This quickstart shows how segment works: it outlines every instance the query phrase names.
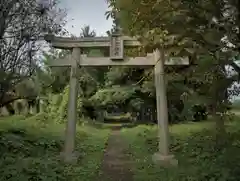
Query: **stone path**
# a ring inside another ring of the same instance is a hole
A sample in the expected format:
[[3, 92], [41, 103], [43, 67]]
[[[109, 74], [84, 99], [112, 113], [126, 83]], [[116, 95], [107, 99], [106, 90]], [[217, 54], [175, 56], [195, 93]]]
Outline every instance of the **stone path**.
[[103, 175], [99, 179], [99, 181], [133, 181], [133, 175], [131, 169], [131, 164], [125, 152], [127, 148], [127, 145], [126, 145], [121, 137], [120, 132], [119, 130], [113, 130], [110, 136], [104, 155], [102, 165], [102, 171]]

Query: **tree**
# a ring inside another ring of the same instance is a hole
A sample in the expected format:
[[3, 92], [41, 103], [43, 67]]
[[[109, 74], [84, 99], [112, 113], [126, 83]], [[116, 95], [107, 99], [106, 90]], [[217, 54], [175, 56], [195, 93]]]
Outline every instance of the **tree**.
[[15, 0], [3, 0], [0, 4], [1, 13], [0, 14], [0, 60], [1, 58], [0, 67], [0, 102], [0, 106], [3, 106], [16, 99], [21, 97], [16, 96], [5, 97], [10, 91], [12, 95], [16, 85], [32, 76], [35, 72], [39, 58], [37, 55], [42, 47], [42, 43], [40, 43], [40, 39], [44, 34], [49, 32], [58, 34], [58, 33], [62, 32], [65, 14], [63, 10], [57, 8], [57, 1], [54, 0], [47, 4], [39, 4], [39, 1], [35, 0], [31, 1]]
[[[144, 46], [147, 51], [151, 51], [156, 48], [164, 48], [169, 55], [188, 56], [191, 58], [191, 66], [186, 69], [184, 79], [185, 89], [182, 93], [187, 94], [188, 98], [199, 97], [207, 101], [211, 112], [216, 116], [220, 113], [225, 113], [228, 102], [228, 94], [227, 90], [237, 77], [227, 77], [225, 66], [232, 65], [237, 72], [239, 69], [235, 64], [233, 60], [239, 53], [239, 1], [234, 0], [224, 1], [219, 1], [215, 0], [207, 1], [202, 0], [198, 1], [178, 0], [169, 1], [149, 0], [131, 1], [121, 0], [109, 0], [109, 6], [112, 7], [112, 11], [108, 12], [110, 16], [117, 12], [124, 33], [133, 36], [137, 36]], [[195, 76], [193, 71], [201, 71], [201, 76]], [[221, 120], [216, 123], [221, 123], [219, 127], [223, 128]], [[210, 88], [206, 89], [205, 84], [209, 84]], [[196, 63], [202, 65], [194, 66]], [[200, 77], [207, 77], [207, 80], [202, 78]], [[217, 119], [222, 120], [221, 117]], [[187, 76], [187, 74], [192, 76]], [[203, 90], [205, 91], [203, 95]]]
[[50, 67], [51, 61], [56, 61], [61, 58], [63, 58], [70, 54], [70, 51], [68, 50], [59, 50], [51, 49], [50, 51], [46, 52], [44, 52], [43, 57], [43, 64], [42, 68], [38, 70], [37, 74], [39, 78], [40, 82], [40, 86], [42, 89], [42, 94], [45, 95], [46, 95], [51, 92], [57, 94], [57, 93], [61, 93], [68, 84], [69, 83], [70, 69], [69, 67]]
[[95, 37], [96, 35], [96, 33], [93, 29], [92, 31], [89, 25], [86, 25], [82, 28], [81, 29], [80, 37]]
[[[53, 94], [58, 95], [63, 98], [61, 105], [64, 109], [67, 105], [67, 98], [70, 74], [70, 67], [50, 67], [50, 62], [54, 60], [58, 60], [60, 58], [66, 57], [72, 52], [65, 50], [56, 50], [52, 49], [49, 51], [44, 53], [44, 58], [43, 65], [39, 72], [40, 81], [42, 89], [42, 94], [46, 95]], [[84, 105], [78, 111], [79, 116], [93, 116], [93, 114], [89, 113], [89, 110], [94, 110], [94, 106], [92, 104], [89, 100], [90, 97], [95, 94], [97, 90], [104, 82], [104, 75], [107, 68], [103, 67], [94, 68], [92, 67], [80, 67], [78, 71], [77, 70], [77, 75], [79, 83], [79, 95], [78, 99], [79, 105]], [[91, 30], [90, 26], [86, 26], [81, 29], [80, 36], [83, 37], [93, 37], [96, 35], [95, 31]], [[88, 54], [88, 56], [98, 56], [102, 53], [101, 50], [95, 49], [84, 49], [82, 53]]]

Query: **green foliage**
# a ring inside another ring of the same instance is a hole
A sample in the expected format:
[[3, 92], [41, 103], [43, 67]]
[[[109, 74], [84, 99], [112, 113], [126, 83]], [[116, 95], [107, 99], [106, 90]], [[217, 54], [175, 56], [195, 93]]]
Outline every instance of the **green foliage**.
[[23, 81], [18, 84], [17, 84], [15, 88], [18, 95], [18, 96], [23, 97], [35, 98], [36, 97], [39, 95], [40, 91], [37, 84], [35, 83], [33, 79], [27, 79]]
[[[61, 94], [49, 94], [49, 103], [47, 107], [46, 114], [47, 112], [49, 116], [57, 122], [62, 123], [63, 121], [64, 123], [67, 118], [68, 105], [69, 93], [69, 86], [66, 86]], [[82, 97], [79, 95], [78, 94], [77, 105], [78, 116], [81, 117], [82, 117], [82, 104], [83, 106]]]
[[[211, 112], [225, 112], [229, 96], [226, 92], [236, 78], [227, 76], [225, 69], [225, 65], [233, 65], [233, 58], [240, 52], [234, 48], [239, 47], [239, 38], [235, 37], [234, 29], [239, 29], [238, 25], [239, 21], [237, 17], [240, 11], [239, 4], [234, 1], [187, 1], [175, 0], [171, 1], [143, 0], [136, 1], [116, 0], [109, 0], [109, 7], [113, 9], [106, 14], [119, 20], [124, 33], [133, 36], [137, 36], [142, 43], [146, 51], [152, 52], [153, 49], [163, 47], [167, 55], [172, 56], [189, 56], [191, 64], [198, 64], [196, 65], [190, 65], [183, 73], [179, 70], [175, 71], [169, 71], [169, 68], [166, 68], [169, 80], [168, 88], [181, 87], [182, 90], [177, 90], [171, 91], [181, 96], [183, 93], [189, 96], [189, 100], [195, 97], [201, 97], [203, 102], [212, 106]], [[145, 83], [145, 88], [151, 92], [149, 84]], [[229, 42], [236, 46], [229, 47]], [[228, 41], [222, 41], [224, 36]], [[239, 72], [239, 69], [234, 66], [234, 69]], [[178, 79], [183, 78], [184, 82]], [[181, 22], [185, 22], [183, 27]], [[170, 102], [174, 97], [170, 97]], [[185, 107], [188, 107], [186, 102]], [[116, 18], [116, 11], [118, 15]], [[194, 102], [197, 100], [190, 100]], [[236, 38], [231, 38], [233, 36]]]
[[[90, 106], [93, 111], [89, 114], [95, 114], [94, 117], [96, 117], [96, 113], [103, 114], [103, 110], [105, 110], [114, 104], [124, 112], [140, 110], [145, 103], [152, 107], [156, 107], [155, 94], [155, 89], [153, 77], [153, 69], [132, 68], [126, 67], [109, 67], [101, 68], [83, 67], [79, 69], [77, 76], [78, 78], [80, 87], [79, 92], [80, 96], [78, 100], [78, 116], [89, 116], [85, 108], [81, 106]], [[185, 84], [186, 77], [190, 79], [193, 77], [192, 72], [197, 70], [187, 69], [181, 72], [181, 67], [179, 68], [166, 68], [166, 72], [168, 73], [168, 97], [170, 104], [169, 108], [171, 113], [171, 120], [175, 120], [180, 121], [179, 116], [182, 112], [181, 108], [177, 108], [182, 94], [192, 92], [196, 93], [194, 89]], [[50, 69], [49, 75], [54, 79], [55, 84], [53, 84], [51, 89], [54, 94], [58, 94], [59, 100], [62, 99], [61, 103], [55, 100], [54, 96], [50, 96], [50, 103], [49, 107], [53, 107], [48, 112], [54, 115], [52, 116], [61, 122], [66, 119], [67, 113], [67, 107], [68, 93], [66, 92], [68, 83], [68, 73], [62, 73], [63, 69], [57, 69], [59, 70]], [[68, 52], [52, 52], [52, 54], [46, 55], [46, 67], [50, 61], [66, 55]], [[146, 51], [143, 49], [130, 49], [125, 52], [127, 56], [135, 56], [140, 54], [145, 55]], [[100, 50], [92, 49], [86, 49], [88, 56], [95, 56], [102, 52]], [[85, 31], [88, 32], [82, 34], [89, 34], [89, 28], [88, 26]], [[187, 101], [186, 101], [185, 110], [190, 109], [187, 106]], [[185, 71], [187, 70], [187, 76], [184, 75]], [[196, 97], [194, 93], [195, 96], [189, 95], [189, 97]], [[186, 115], [182, 115], [181, 117], [186, 117]], [[83, 35], [87, 37], [91, 35]]]
[[64, 120], [66, 120], [67, 116], [68, 104], [69, 94], [68, 90], [69, 92], [69, 86], [67, 86], [64, 90], [59, 96], [61, 96], [62, 99], [61, 100], [57, 106], [56, 104], [56, 108], [59, 110], [56, 111], [56, 115], [54, 117], [56, 120], [62, 122]]
[[112, 105], [117, 104], [115, 105], [123, 104], [134, 95], [135, 91], [136, 90], [132, 87], [114, 86], [110, 87], [112, 88], [106, 88], [102, 90], [99, 90], [92, 98], [91, 96], [91, 101], [92, 101], [97, 104], [100, 104], [100, 106]]
[[170, 128], [171, 136], [171, 150], [175, 155], [179, 162], [179, 165], [176, 169], [175, 167], [167, 168], [160, 167], [152, 162], [152, 154], [158, 151], [157, 129], [156, 127], [148, 126], [139, 126], [135, 128], [122, 130], [122, 134], [125, 138], [125, 142], [129, 144], [129, 151], [128, 149], [129, 156], [133, 162], [134, 180], [138, 181], [149, 180], [159, 180], [160, 177], [162, 181], [176, 180], [181, 181], [217, 180], [228, 181], [239, 180], [239, 162], [240, 158], [238, 153], [239, 151], [239, 131], [240, 127], [239, 118], [227, 126], [229, 126], [227, 139], [228, 141], [220, 148], [216, 146], [216, 138], [214, 132], [214, 126], [213, 122], [195, 123], [191, 123], [179, 125], [176, 125]]
[[54, 123], [53, 119], [52, 118], [49, 114], [45, 112], [40, 112], [42, 113], [39, 113], [28, 118], [27, 120], [30, 122], [36, 122], [43, 125], [43, 126], [47, 124]]
[[[49, 97], [50, 101], [49, 99], [49, 111], [47, 112], [52, 113], [50, 112], [55, 113], [59, 110], [59, 107], [61, 103], [63, 100], [63, 96], [60, 94], [50, 94]], [[64, 95], [64, 92], [63, 93]]]
[[50, 66], [52, 61], [57, 61], [58, 59], [63, 58], [69, 55], [70, 52], [67, 50], [57, 50], [51, 49], [49, 52], [45, 52], [44, 54], [43, 65], [44, 63], [44, 68], [39, 70], [38, 73], [38, 75], [40, 82], [39, 82], [42, 89], [42, 94], [46, 94], [50, 92], [57, 93], [61, 93], [66, 85], [69, 83], [70, 69], [69, 67], [52, 67]]
[[0, 180], [3, 181], [33, 180], [56, 181], [93, 180], [97, 180], [104, 149], [109, 133], [108, 130], [101, 130], [101, 131], [88, 127], [82, 127], [77, 129], [77, 150], [81, 155], [76, 164], [72, 165], [66, 164], [61, 161], [60, 155], [63, 145], [63, 139], [62, 135], [65, 125], [58, 124], [49, 122], [43, 125], [42, 123], [46, 117], [43, 115], [39, 115], [25, 119], [21, 116], [8, 118], [0, 120], [0, 150], [1, 154], [0, 161], [0, 173], [1, 171]]
[[[172, 67], [166, 67], [167, 79], [168, 86], [167, 90], [169, 106], [169, 116], [171, 122], [179, 122], [183, 120], [192, 120], [195, 113], [191, 110], [194, 104], [203, 104], [209, 107], [214, 107], [216, 110], [208, 110], [210, 113], [226, 111], [226, 106], [228, 97], [225, 93], [227, 89], [233, 81], [233, 77], [226, 78], [226, 73], [223, 68], [225, 64], [224, 61], [228, 59], [228, 53], [221, 52], [217, 48], [215, 52], [212, 52], [212, 45], [223, 48], [217, 42], [221, 33], [213, 27], [202, 27], [206, 32], [202, 32], [203, 39], [208, 45], [202, 46], [201, 37], [194, 32], [185, 35], [185, 27], [177, 28], [182, 22], [183, 18], [194, 18], [185, 25], [191, 29], [186, 32], [193, 30], [198, 31], [201, 25], [205, 24], [204, 18], [210, 18], [212, 13], [201, 15], [202, 20], [198, 23], [191, 13], [195, 13], [190, 9], [188, 9], [188, 5], [192, 5], [197, 10], [199, 10], [196, 3], [186, 2], [179, 4], [173, 12], [169, 7], [173, 6], [180, 1], [168, 2], [149, 0], [148, 3], [141, 1], [134, 3], [123, 1], [110, 1], [114, 12], [117, 8], [120, 12], [119, 17], [121, 20], [124, 31], [133, 35], [140, 35], [144, 47], [129, 49], [125, 52], [126, 56], [132, 56], [143, 55], [157, 47], [164, 45], [167, 53], [172, 56], [189, 56], [191, 65], [187, 67], [180, 66]], [[85, 105], [89, 106], [96, 113], [102, 114], [109, 106], [116, 105], [123, 112], [127, 112], [126, 109], [133, 111], [140, 110], [145, 103], [152, 107], [156, 107], [155, 94], [155, 89], [152, 69], [141, 69], [125, 67], [107, 67], [103, 68], [81, 67], [78, 72], [78, 79], [80, 84], [80, 88], [78, 102], [78, 113], [80, 117], [87, 114], [85, 110], [81, 108]], [[65, 91], [68, 84], [68, 78], [69, 69], [63, 73], [60, 68], [54, 73], [53, 69], [50, 71], [54, 79], [51, 90], [62, 98], [62, 102], [55, 105], [54, 101], [51, 102], [53, 109], [50, 113], [61, 122], [66, 119], [67, 113], [67, 103], [68, 95]], [[84, 49], [83, 51], [90, 56], [97, 56], [105, 54], [102, 50], [96, 49]], [[89, 30], [91, 27], [87, 26], [82, 29], [81, 37], [91, 37], [96, 36], [94, 32]], [[60, 51], [46, 56], [46, 60], [55, 59], [66, 55], [67, 51]], [[200, 3], [199, 6], [204, 8], [207, 6], [214, 8], [212, 3]], [[163, 22], [161, 27], [158, 26], [159, 22]], [[209, 38], [215, 31], [216, 35]], [[159, 13], [162, 9], [165, 14]], [[130, 15], [126, 19], [126, 14]], [[140, 21], [134, 21], [135, 18]], [[222, 64], [217, 67], [216, 64]]]

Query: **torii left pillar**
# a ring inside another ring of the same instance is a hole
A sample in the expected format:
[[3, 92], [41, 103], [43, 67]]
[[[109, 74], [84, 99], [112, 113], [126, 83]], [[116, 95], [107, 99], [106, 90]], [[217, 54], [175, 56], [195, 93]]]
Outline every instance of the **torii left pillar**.
[[69, 96], [68, 105], [67, 122], [65, 136], [65, 142], [64, 149], [62, 155], [64, 159], [65, 162], [69, 162], [76, 161], [77, 159], [77, 154], [74, 149], [75, 147], [76, 131], [77, 111], [77, 106], [78, 88], [78, 84], [77, 73], [78, 63], [80, 59], [81, 55], [81, 51], [80, 48], [73, 48], [72, 52], [71, 61], [71, 70], [70, 81]]
[[178, 161], [174, 158], [174, 155], [170, 154], [169, 145], [169, 134], [168, 113], [167, 98], [166, 87], [166, 83], [164, 69], [165, 59], [165, 55], [164, 50], [162, 47], [160, 50], [158, 49], [154, 51], [154, 56], [156, 64], [154, 68], [155, 68], [154, 75], [155, 73], [155, 77], [156, 97], [157, 108], [158, 128], [159, 146], [158, 152], [153, 155], [153, 160], [154, 162], [162, 164], [164, 166], [168, 166], [172, 165], [176, 166], [178, 165]]

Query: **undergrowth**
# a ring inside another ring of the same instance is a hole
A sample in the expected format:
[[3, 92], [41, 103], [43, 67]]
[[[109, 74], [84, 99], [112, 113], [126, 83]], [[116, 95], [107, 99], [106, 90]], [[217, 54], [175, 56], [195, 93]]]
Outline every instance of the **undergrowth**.
[[133, 169], [135, 181], [144, 181], [148, 180], [155, 181], [219, 181], [233, 181], [240, 180], [240, 131], [240, 124], [236, 121], [228, 125], [226, 139], [227, 141], [220, 147], [216, 145], [216, 138], [214, 132], [212, 123], [207, 122], [176, 125], [171, 128], [171, 150], [175, 155], [179, 162], [179, 166], [177, 167], [164, 168], [153, 163], [152, 156], [158, 149], [157, 131], [156, 127], [146, 126], [140, 126], [130, 129], [124, 129], [122, 133], [126, 139], [126, 141], [129, 145], [129, 149], [128, 151], [129, 157], [134, 163]]
[[105, 129], [100, 131], [94, 128], [86, 126], [77, 127], [77, 138], [76, 151], [80, 153], [80, 156], [76, 164], [66, 164], [61, 161], [60, 154], [63, 146], [64, 130], [65, 125], [58, 124], [51, 120], [48, 120], [47, 116], [43, 114], [41, 114], [27, 118], [23, 116], [17, 116], [5, 118], [0, 120], [0, 154], [1, 152], [0, 161], [0, 180], [3, 181], [76, 181], [96, 181], [100, 171], [99, 167], [101, 163], [104, 149], [108, 137], [109, 131]]

